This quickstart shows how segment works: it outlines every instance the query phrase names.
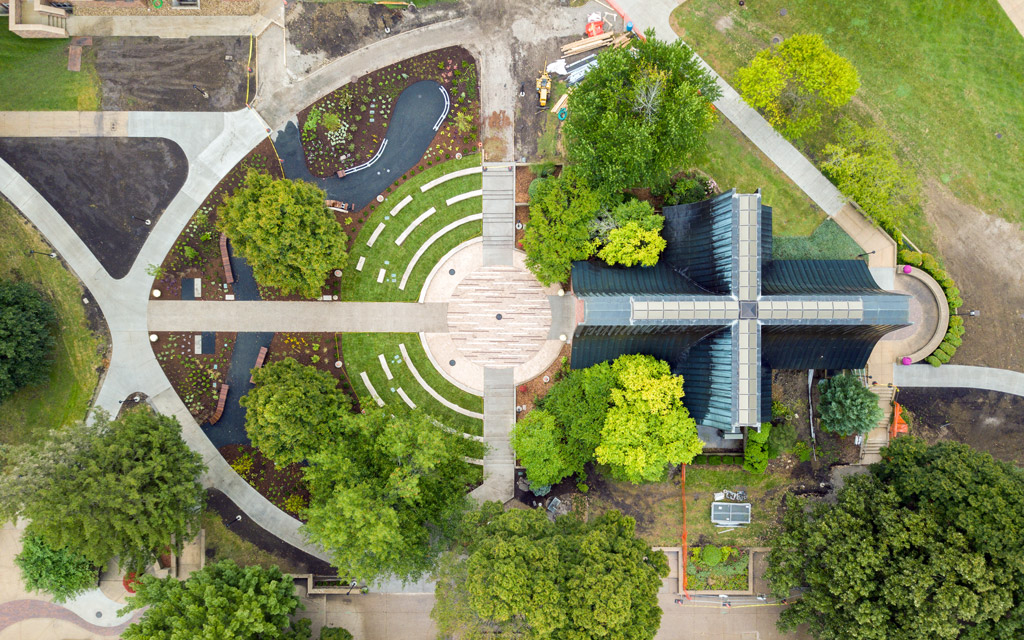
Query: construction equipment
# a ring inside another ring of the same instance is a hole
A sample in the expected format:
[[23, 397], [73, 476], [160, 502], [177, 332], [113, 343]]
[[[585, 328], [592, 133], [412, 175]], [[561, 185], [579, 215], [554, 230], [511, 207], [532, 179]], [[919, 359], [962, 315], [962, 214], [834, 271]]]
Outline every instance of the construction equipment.
[[542, 108], [546, 106], [548, 96], [551, 86], [550, 76], [546, 69], [545, 69], [537, 80], [536, 83], [536, 89], [539, 94], [539, 104]]

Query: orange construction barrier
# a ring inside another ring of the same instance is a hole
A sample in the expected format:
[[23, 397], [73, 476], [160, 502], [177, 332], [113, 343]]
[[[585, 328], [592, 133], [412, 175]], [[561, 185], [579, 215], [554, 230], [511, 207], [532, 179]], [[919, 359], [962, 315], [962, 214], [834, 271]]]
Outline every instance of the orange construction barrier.
[[899, 435], [909, 433], [909, 426], [902, 416], [902, 408], [900, 404], [894, 402], [893, 422], [890, 429], [890, 439], [892, 439]]

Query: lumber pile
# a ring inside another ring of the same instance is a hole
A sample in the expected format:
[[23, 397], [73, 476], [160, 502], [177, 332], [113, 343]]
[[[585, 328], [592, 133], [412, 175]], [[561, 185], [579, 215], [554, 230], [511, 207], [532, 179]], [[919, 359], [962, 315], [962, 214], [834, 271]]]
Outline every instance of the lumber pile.
[[611, 32], [607, 32], [596, 36], [585, 38], [565, 45], [561, 47], [561, 52], [563, 57], [569, 57], [597, 49], [609, 46], [619, 48], [627, 45], [631, 38], [629, 34], [624, 32], [617, 34]]
[[614, 38], [614, 33], [604, 33], [599, 35], [570, 43], [561, 47], [561, 52], [564, 57], [568, 57], [589, 51], [595, 49], [610, 46]]

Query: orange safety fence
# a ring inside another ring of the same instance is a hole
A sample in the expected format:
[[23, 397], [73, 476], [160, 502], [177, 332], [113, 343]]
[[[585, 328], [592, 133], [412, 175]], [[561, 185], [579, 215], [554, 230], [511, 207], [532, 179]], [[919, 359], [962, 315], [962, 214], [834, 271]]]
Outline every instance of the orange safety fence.
[[893, 421], [890, 430], [890, 440], [902, 434], [909, 434], [909, 426], [902, 416], [902, 408], [900, 404], [894, 402]]
[[681, 556], [682, 564], [681, 568], [682, 574], [682, 594], [688, 599], [690, 599], [688, 592], [687, 572], [688, 554], [688, 547], [686, 517], [687, 513], [685, 491], [685, 463], [681, 467], [681, 493], [682, 503], [683, 523], [681, 541]]

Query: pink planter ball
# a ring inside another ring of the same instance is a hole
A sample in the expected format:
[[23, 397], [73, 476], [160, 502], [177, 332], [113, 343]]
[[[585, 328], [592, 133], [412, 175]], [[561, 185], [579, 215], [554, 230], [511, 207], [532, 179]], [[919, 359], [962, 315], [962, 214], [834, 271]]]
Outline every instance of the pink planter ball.
[[903, 268], [903, 273], [906, 274], [910, 274], [912, 271], [912, 267], [908, 265], [904, 265]]
[[908, 366], [912, 364], [912, 361], [910, 357], [903, 357], [901, 361], [903, 365], [907, 365]]

